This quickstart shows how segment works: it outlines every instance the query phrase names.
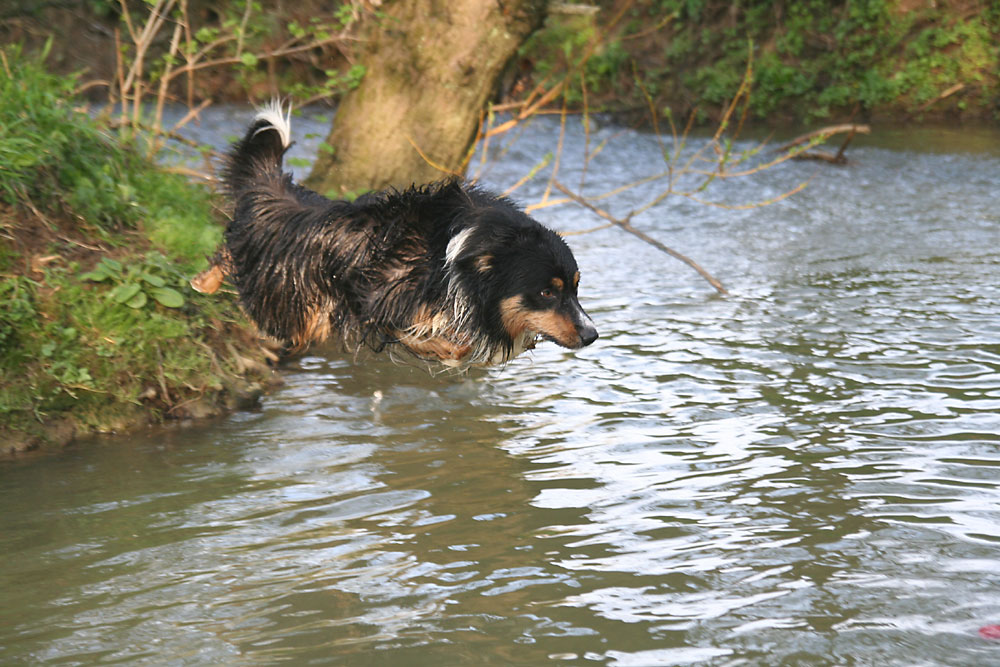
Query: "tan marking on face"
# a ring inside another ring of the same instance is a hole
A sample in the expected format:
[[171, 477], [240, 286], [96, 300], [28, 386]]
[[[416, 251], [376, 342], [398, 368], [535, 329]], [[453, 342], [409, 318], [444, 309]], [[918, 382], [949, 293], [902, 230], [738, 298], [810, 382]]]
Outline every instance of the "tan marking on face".
[[550, 311], [530, 312], [527, 318], [528, 328], [551, 338], [564, 347], [578, 347], [580, 343], [576, 328], [571, 320], [560, 314]]
[[528, 327], [528, 323], [526, 319], [527, 312], [524, 308], [521, 296], [513, 296], [505, 299], [501, 302], [500, 307], [501, 322], [511, 338], [516, 339], [523, 334]]
[[493, 255], [482, 255], [476, 259], [475, 264], [477, 271], [481, 273], [486, 273], [492, 269]]
[[564, 281], [557, 277], [552, 277], [551, 284], [555, 290], [560, 292], [564, 289], [565, 285]]
[[520, 296], [514, 296], [504, 300], [500, 305], [501, 320], [510, 337], [515, 340], [527, 331], [531, 331], [548, 336], [564, 347], [576, 348], [581, 344], [576, 328], [570, 319], [553, 311], [534, 311], [526, 309]]
[[580, 279], [580, 273], [581, 272], [577, 271], [574, 273], [573, 280], [573, 284], [575, 290], [578, 287]]

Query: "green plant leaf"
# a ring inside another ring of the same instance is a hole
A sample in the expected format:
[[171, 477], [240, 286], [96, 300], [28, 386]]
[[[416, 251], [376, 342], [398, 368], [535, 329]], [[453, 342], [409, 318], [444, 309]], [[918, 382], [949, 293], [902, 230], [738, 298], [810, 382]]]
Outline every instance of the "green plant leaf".
[[185, 300], [181, 293], [169, 287], [156, 287], [149, 291], [152, 297], [163, 306], [171, 308], [178, 308], [184, 305]]
[[145, 272], [143, 272], [140, 276], [145, 282], [155, 287], [163, 287], [166, 285], [166, 281], [162, 277], [158, 276]]
[[109, 270], [114, 273], [119, 273], [123, 270], [123, 265], [118, 261], [112, 258], [104, 257], [99, 264], [98, 267], [102, 267]]
[[83, 274], [79, 277], [84, 280], [96, 281], [100, 282], [120, 275], [123, 267], [119, 261], [108, 258], [103, 258], [94, 268], [92, 271]]
[[125, 283], [115, 288], [110, 295], [112, 300], [119, 304], [125, 303], [133, 298], [139, 293], [141, 292], [141, 287], [136, 283]]
[[148, 299], [145, 293], [141, 291], [139, 291], [131, 298], [124, 303], [129, 307], [135, 309], [139, 309], [143, 307], [147, 303]]

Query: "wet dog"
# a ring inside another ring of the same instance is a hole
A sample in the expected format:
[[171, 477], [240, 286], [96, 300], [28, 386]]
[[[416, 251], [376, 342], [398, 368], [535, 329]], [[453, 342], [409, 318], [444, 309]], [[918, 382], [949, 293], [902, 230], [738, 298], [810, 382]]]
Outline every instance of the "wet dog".
[[211, 267], [191, 282], [198, 291], [214, 292], [227, 275], [237, 289], [243, 309], [262, 332], [285, 343], [290, 351], [302, 350], [311, 343], [338, 336], [352, 348], [403, 349], [422, 359], [462, 368], [505, 363], [545, 338], [572, 350], [591, 344], [599, 335], [576, 297], [580, 274], [572, 252], [557, 234], [538, 223], [507, 199], [464, 181], [450, 180], [402, 191], [390, 190], [363, 195], [353, 202], [331, 200], [293, 182], [282, 170], [283, 155], [290, 145], [290, 117], [274, 102], [259, 111], [243, 137], [232, 147], [223, 171], [224, 188], [236, 206], [224, 242]]

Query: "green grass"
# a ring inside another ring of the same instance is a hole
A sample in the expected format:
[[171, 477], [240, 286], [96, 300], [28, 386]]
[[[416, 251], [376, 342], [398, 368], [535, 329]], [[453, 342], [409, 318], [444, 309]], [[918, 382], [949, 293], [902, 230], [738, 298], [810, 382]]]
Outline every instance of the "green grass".
[[213, 194], [178, 175], [164, 171], [99, 122], [78, 109], [73, 98], [74, 80], [48, 74], [40, 59], [24, 57], [16, 47], [3, 51], [4, 76], [0, 76], [0, 427], [0, 431], [31, 433], [51, 419], [70, 419], [84, 430], [110, 430], [136, 422], [186, 415], [185, 405], [201, 400], [217, 401], [237, 392], [246, 361], [233, 355], [251, 357], [254, 338], [230, 295], [203, 296], [190, 289], [186, 280], [203, 266], [221, 238], [221, 226], [213, 215]]
[[74, 86], [73, 79], [57, 77], [46, 72], [39, 62], [22, 58], [17, 47], [6, 52], [4, 65], [11, 75], [0, 77], [0, 196], [9, 204], [31, 202], [47, 213], [72, 210], [99, 226], [130, 217], [127, 163], [120, 149], [107, 139], [94, 123], [74, 123], [75, 114], [69, 103]]

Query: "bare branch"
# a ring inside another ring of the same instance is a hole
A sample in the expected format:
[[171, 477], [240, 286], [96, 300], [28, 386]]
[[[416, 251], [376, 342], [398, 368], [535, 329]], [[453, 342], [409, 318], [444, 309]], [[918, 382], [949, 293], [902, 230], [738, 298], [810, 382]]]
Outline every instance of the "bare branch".
[[[825, 161], [834, 164], [842, 165], [847, 163], [845, 152], [847, 147], [857, 133], [870, 134], [870, 126], [848, 123], [839, 125], [825, 127], [800, 136], [774, 150], [786, 150], [807, 143], [809, 144], [800, 150], [788, 154], [792, 159]], [[847, 132], [846, 137], [836, 154], [823, 151], [808, 151], [807, 149], [822, 143], [835, 134]]]
[[871, 130], [870, 126], [865, 124], [860, 124], [848, 123], [839, 125], [827, 126], [799, 136], [788, 142], [773, 149], [776, 151], [786, 151], [793, 147], [807, 142], [822, 143], [831, 136], [836, 134], [848, 132], [853, 133], [869, 134]]
[[966, 84], [961, 82], [953, 85], [932, 99], [924, 103], [910, 114], [910, 116], [916, 115], [924, 111], [931, 106], [944, 99], [964, 89]]
[[439, 164], [428, 157], [411, 136], [406, 135], [406, 139], [428, 165], [441, 172], [450, 176], [459, 177], [462, 175]]
[[704, 269], [696, 262], [690, 258], [669, 247], [633, 226], [630, 222], [631, 215], [624, 219], [618, 219], [606, 211], [595, 206], [570, 190], [557, 180], [554, 183], [555, 187], [564, 193], [570, 199], [588, 209], [616, 226], [637, 237], [661, 251], [687, 264], [696, 271], [721, 294], [728, 296], [728, 292], [718, 280]]

